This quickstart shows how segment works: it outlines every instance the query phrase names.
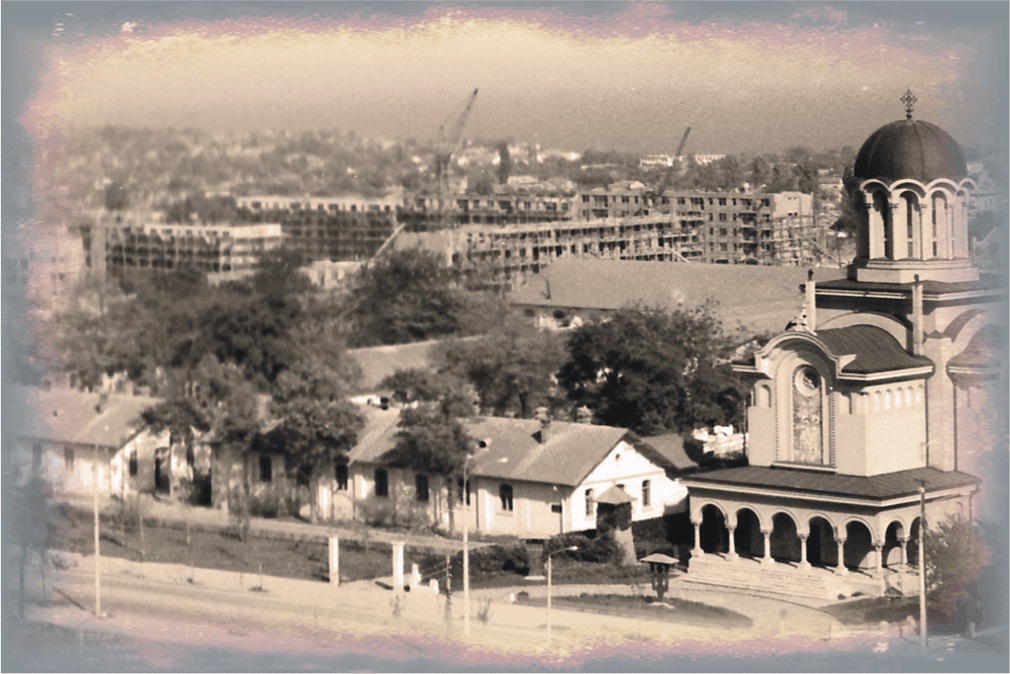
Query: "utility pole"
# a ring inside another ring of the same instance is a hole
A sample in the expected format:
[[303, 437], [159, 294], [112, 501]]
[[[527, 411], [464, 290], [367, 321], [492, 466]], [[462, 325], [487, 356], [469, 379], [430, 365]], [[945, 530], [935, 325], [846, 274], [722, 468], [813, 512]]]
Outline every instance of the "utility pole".
[[97, 441], [94, 450], [93, 477], [94, 539], [95, 555], [94, 566], [95, 602], [95, 612], [96, 618], [101, 618], [102, 614], [101, 608], [100, 563], [100, 528], [99, 505], [99, 482], [98, 475], [99, 449]]
[[926, 492], [925, 485], [927, 480], [919, 480], [920, 484], [919, 490], [920, 498], [920, 523], [918, 539], [919, 550], [918, 559], [920, 623], [920, 642], [922, 655], [926, 655], [928, 651], [927, 632], [926, 589], [924, 555], [924, 535], [926, 524], [925, 497]]

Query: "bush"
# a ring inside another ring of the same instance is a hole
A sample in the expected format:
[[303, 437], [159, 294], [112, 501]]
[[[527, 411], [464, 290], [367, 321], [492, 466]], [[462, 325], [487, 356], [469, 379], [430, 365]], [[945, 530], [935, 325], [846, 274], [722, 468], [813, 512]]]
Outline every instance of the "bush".
[[548, 540], [544, 547], [544, 555], [554, 553], [567, 547], [576, 546], [577, 550], [559, 554], [569, 559], [582, 562], [601, 564], [619, 564], [623, 556], [623, 552], [613, 536], [608, 534], [600, 534], [594, 530], [585, 532], [576, 532], [555, 536]]

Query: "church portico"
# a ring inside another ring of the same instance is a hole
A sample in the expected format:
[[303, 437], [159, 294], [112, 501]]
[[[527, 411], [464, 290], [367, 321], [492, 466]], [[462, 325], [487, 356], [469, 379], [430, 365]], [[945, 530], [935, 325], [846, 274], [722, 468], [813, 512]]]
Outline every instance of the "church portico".
[[[696, 532], [693, 557], [709, 554], [791, 565], [800, 568], [827, 567], [842, 575], [853, 570], [875, 576], [903, 567], [916, 559], [912, 534], [917, 533], [920, 508], [919, 484], [926, 484], [926, 506], [929, 517], [942, 520], [949, 516], [968, 517], [978, 480], [966, 474], [923, 468], [875, 477], [816, 475], [793, 469], [748, 467], [693, 476], [687, 481], [691, 497], [690, 516]], [[814, 484], [822, 486], [823, 494], [812, 491]]]

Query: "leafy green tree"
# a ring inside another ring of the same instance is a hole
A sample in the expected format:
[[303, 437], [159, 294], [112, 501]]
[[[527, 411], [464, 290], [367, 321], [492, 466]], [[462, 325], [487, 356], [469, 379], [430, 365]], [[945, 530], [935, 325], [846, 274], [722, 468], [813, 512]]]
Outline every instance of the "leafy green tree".
[[504, 303], [492, 296], [467, 291], [459, 287], [456, 271], [444, 264], [439, 255], [421, 250], [406, 250], [393, 253], [370, 265], [359, 274], [354, 290], [349, 295], [345, 314], [352, 324], [349, 342], [354, 346], [406, 343], [455, 335], [477, 334], [485, 329], [483, 322], [502, 312]]
[[501, 185], [506, 185], [511, 174], [512, 166], [512, 162], [507, 141], [498, 144], [498, 150], [499, 162], [497, 171], [498, 173], [498, 183]]
[[646, 435], [665, 431], [684, 432], [699, 424], [738, 423], [745, 391], [725, 360], [730, 352], [730, 343], [710, 308], [706, 307], [669, 312], [657, 309], [628, 308], [617, 311], [608, 321], [581, 326], [572, 333], [568, 345], [568, 360], [559, 372], [558, 379], [575, 405], [586, 405], [601, 423], [625, 427]]
[[455, 501], [454, 481], [462, 480], [464, 467], [470, 453], [474, 451], [476, 441], [466, 432], [465, 420], [475, 414], [474, 394], [467, 385], [451, 375], [435, 375], [428, 379], [425, 389], [415, 390], [415, 394], [425, 396], [416, 400], [417, 404], [401, 411], [395, 445], [389, 457], [391, 463], [401, 465], [419, 472], [437, 475], [443, 478], [447, 486], [447, 505], [450, 515], [450, 528], [454, 530], [455, 524], [452, 513]]
[[950, 620], [956, 612], [959, 603], [969, 599], [976, 601], [980, 599], [975, 583], [991, 560], [992, 554], [979, 527], [973, 523], [960, 518], [949, 518], [944, 521], [928, 524], [924, 536], [926, 584], [927, 596], [934, 605], [940, 620]]
[[564, 340], [556, 333], [538, 330], [527, 321], [513, 315], [508, 317], [502, 325], [483, 338], [466, 340], [455, 340], [445, 345], [442, 350], [447, 370], [469, 381], [479, 396], [481, 409], [486, 413], [498, 416], [516, 415], [522, 418], [530, 418], [538, 406], [557, 408], [563, 404], [564, 395], [558, 395], [555, 376], [565, 360]]

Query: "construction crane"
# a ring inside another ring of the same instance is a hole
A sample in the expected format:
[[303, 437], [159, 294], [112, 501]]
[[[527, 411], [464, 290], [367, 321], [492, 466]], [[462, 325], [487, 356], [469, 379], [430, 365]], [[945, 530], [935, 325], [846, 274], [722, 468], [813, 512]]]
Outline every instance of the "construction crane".
[[685, 130], [680, 141], [675, 154], [675, 160], [679, 168], [682, 164], [683, 151], [685, 147], [688, 137], [691, 131], [691, 127], [689, 125]]
[[440, 226], [447, 227], [447, 211], [445, 202], [449, 193], [449, 168], [452, 156], [459, 148], [464, 129], [478, 93], [479, 89], [475, 88], [460, 111], [452, 114], [439, 126], [436, 150], [436, 172]]

